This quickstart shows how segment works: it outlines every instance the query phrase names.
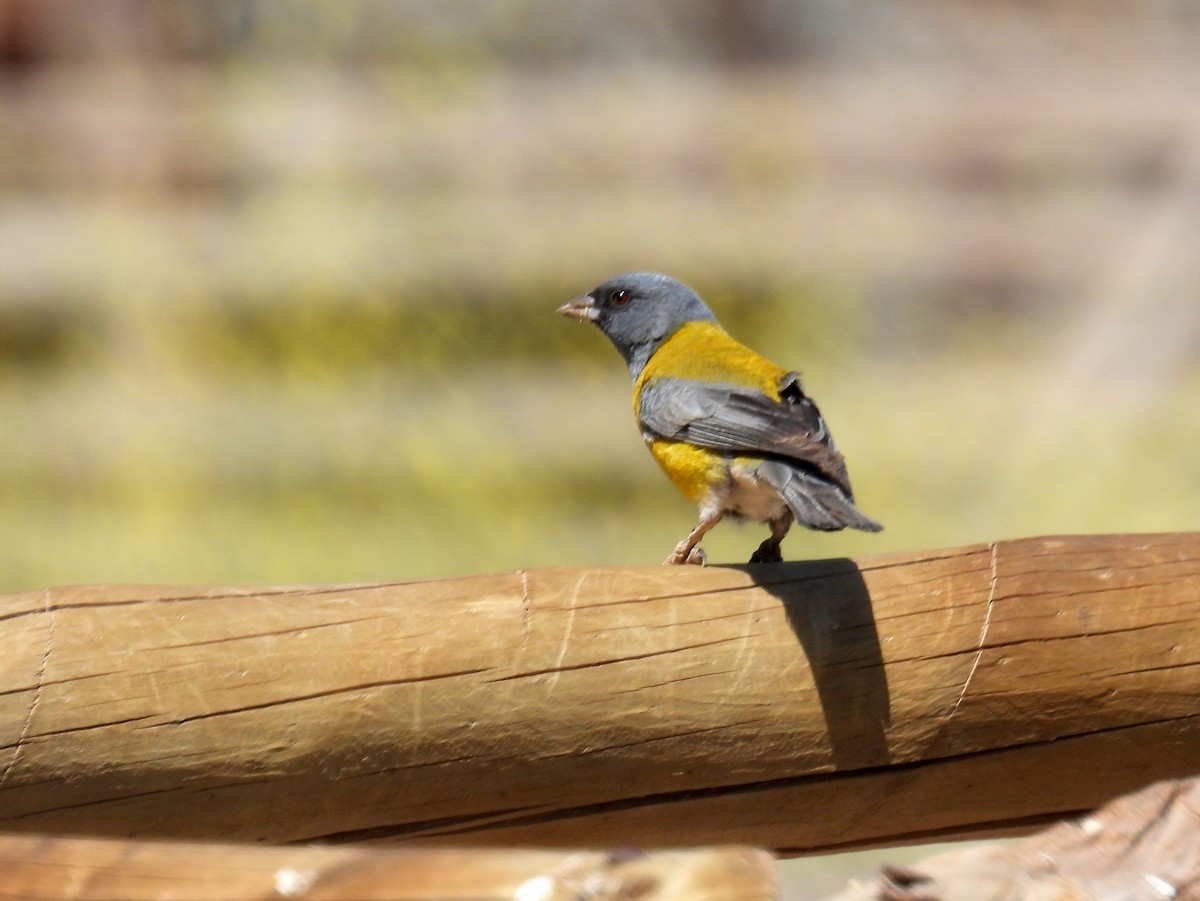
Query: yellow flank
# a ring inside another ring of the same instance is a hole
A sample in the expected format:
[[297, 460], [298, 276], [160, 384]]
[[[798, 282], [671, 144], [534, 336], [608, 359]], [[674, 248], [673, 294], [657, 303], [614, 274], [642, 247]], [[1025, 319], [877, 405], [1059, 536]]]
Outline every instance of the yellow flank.
[[[655, 379], [671, 378], [710, 383], [723, 383], [758, 389], [770, 398], [779, 399], [778, 384], [789, 371], [756, 353], [735, 340], [718, 324], [711, 322], [691, 322], [684, 325], [662, 344], [650, 358], [634, 385], [634, 415], [640, 415], [640, 395], [646, 384]], [[694, 503], [700, 503], [710, 488], [727, 479], [727, 467], [720, 455], [684, 442], [656, 439], [649, 444], [650, 452], [677, 488]]]
[[708, 492], [711, 487], [725, 478], [724, 462], [718, 454], [683, 442], [655, 439], [649, 445], [650, 452], [677, 488], [692, 502], [698, 504]]

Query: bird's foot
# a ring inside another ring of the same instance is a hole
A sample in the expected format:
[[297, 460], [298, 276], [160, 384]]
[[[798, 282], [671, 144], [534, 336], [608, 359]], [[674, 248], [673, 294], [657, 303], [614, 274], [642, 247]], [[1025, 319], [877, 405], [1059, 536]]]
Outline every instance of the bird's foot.
[[766, 539], [760, 545], [750, 558], [749, 563], [778, 563], [783, 561], [779, 542], [772, 539]]
[[664, 561], [664, 565], [681, 565], [688, 564], [704, 566], [707, 564], [707, 556], [703, 549], [694, 546], [689, 549], [686, 541], [680, 543], [668, 558]]

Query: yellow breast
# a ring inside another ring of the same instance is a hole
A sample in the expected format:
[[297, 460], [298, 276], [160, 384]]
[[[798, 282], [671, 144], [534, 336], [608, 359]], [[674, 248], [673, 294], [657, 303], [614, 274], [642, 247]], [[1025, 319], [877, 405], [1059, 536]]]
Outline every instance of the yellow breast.
[[[710, 322], [692, 322], [684, 325], [662, 344], [650, 358], [634, 384], [634, 411], [640, 417], [640, 398], [643, 388], [655, 379], [668, 378], [737, 385], [756, 389], [778, 400], [778, 386], [788, 371], [766, 359], [733, 339], [718, 324]], [[677, 488], [694, 503], [699, 504], [717, 487], [727, 484], [730, 477], [728, 464], [719, 454], [687, 443], [657, 438], [649, 442], [650, 452]]]

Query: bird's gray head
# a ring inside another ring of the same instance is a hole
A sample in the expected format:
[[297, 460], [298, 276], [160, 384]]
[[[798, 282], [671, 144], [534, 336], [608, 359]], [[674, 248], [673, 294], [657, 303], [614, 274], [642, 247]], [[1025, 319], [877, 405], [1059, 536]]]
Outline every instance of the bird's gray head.
[[619, 275], [603, 283], [589, 292], [559, 307], [557, 312], [598, 326], [616, 347], [629, 366], [631, 377], [636, 380], [649, 358], [661, 343], [685, 323], [696, 321], [716, 322], [715, 316], [692, 289], [680, 282], [663, 274], [639, 272]]

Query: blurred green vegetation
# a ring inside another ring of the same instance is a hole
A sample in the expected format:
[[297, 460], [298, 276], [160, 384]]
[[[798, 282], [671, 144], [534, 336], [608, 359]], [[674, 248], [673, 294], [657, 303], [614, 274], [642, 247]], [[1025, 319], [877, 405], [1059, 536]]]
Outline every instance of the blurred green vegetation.
[[[656, 561], [691, 525], [692, 513], [642, 449], [629, 405], [629, 380], [617, 355], [597, 331], [554, 316], [552, 307], [569, 293], [540, 291], [527, 300], [471, 304], [292, 303], [173, 316], [132, 359], [149, 368], [130, 371], [127, 360], [98, 359], [93, 348], [13, 365], [0, 381], [0, 412], [21, 426], [0, 449], [2, 577], [10, 590], [74, 581], [320, 582], [424, 577], [527, 566]], [[862, 505], [889, 525], [882, 536], [794, 534], [787, 543], [793, 557], [868, 553], [1031, 533], [1187, 528], [1200, 495], [1200, 471], [1188, 463], [1200, 441], [1198, 418], [1176, 415], [1200, 401], [1200, 379], [1193, 377], [1147, 399], [1140, 390], [1107, 390], [1082, 409], [1067, 395], [1061, 414], [1045, 412], [1060, 389], [1052, 344], [1028, 339], [1018, 360], [988, 350], [998, 336], [1021, 337], [1013, 325], [959, 320], [960, 337], [914, 357], [872, 350], [882, 341], [840, 293], [806, 289], [775, 296], [718, 284], [707, 292], [735, 335], [802, 369], [848, 457]], [[740, 562], [761, 538], [757, 529], [726, 527], [707, 541], [714, 560]]]
[[[128, 342], [111, 341], [129, 358], [105, 359], [64, 332], [40, 348], [26, 343], [24, 356], [0, 382], [0, 411], [26, 428], [2, 452], [4, 578], [12, 589], [62, 581], [335, 581], [430, 576], [518, 566], [650, 559], [691, 525], [692, 513], [643, 451], [630, 408], [628, 378], [618, 356], [599, 332], [553, 315], [558, 302], [592, 286], [583, 283], [536, 288], [525, 297], [474, 295], [468, 300], [425, 288], [403, 302], [384, 296], [218, 302], [164, 316], [142, 315]], [[731, 329], [761, 347], [787, 347], [818, 366], [846, 353], [820, 336], [849, 314], [847, 304], [820, 303], [814, 285], [730, 285], [707, 290]], [[650, 547], [654, 554], [629, 557], [629, 549]], [[91, 334], [122, 332], [117, 321]], [[852, 320], [835, 331], [852, 333]]]

